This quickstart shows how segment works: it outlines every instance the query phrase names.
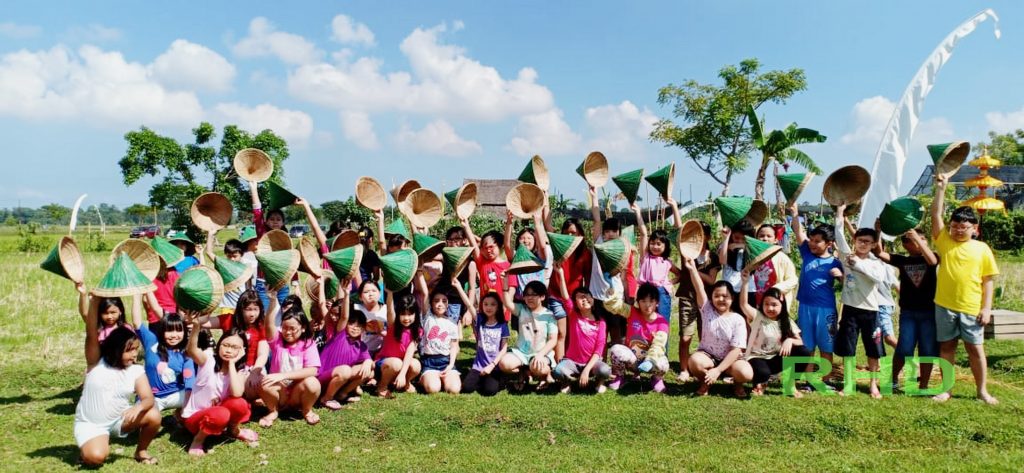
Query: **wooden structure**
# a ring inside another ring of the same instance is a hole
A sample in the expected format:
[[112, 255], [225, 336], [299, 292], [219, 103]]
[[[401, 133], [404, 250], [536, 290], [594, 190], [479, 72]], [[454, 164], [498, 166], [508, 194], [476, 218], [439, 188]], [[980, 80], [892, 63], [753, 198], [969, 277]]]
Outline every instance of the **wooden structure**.
[[1024, 340], [1024, 313], [1000, 309], [992, 309], [992, 321], [985, 328], [985, 339], [1011, 339]]

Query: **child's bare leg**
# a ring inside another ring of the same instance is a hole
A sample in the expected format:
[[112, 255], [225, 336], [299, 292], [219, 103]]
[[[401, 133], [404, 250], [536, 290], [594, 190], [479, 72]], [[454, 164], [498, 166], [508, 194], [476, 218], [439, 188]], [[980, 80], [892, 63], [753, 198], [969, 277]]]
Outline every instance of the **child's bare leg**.
[[431, 394], [439, 392], [442, 385], [440, 377], [440, 372], [436, 371], [427, 371], [421, 377], [421, 383], [426, 393]]
[[89, 440], [80, 448], [80, 459], [85, 466], [96, 467], [102, 465], [109, 454], [109, 435], [100, 435]]
[[281, 400], [280, 397], [283, 386], [280, 384], [273, 384], [269, 385], [261, 386], [260, 391], [260, 397], [269, 412], [264, 417], [259, 420], [259, 425], [263, 427], [270, 427], [278, 417], [278, 408]]
[[460, 393], [462, 386], [460, 374], [454, 371], [450, 371], [444, 376], [442, 380], [445, 392], [452, 394], [456, 394]]
[[690, 356], [690, 347], [692, 340], [692, 335], [690, 336], [681, 335], [679, 341], [678, 353], [679, 357], [679, 366], [680, 372], [677, 379], [682, 382], [688, 381], [690, 377], [689, 369], [688, 365]]
[[204, 444], [207, 434], [200, 429], [195, 435], [188, 450], [188, 455], [199, 456], [203, 456], [205, 453], [204, 448]]
[[381, 369], [381, 378], [377, 386], [377, 393], [380, 395], [384, 395], [388, 393], [390, 386], [394, 381], [401, 369], [402, 361], [396, 358], [386, 358], [382, 364]]
[[413, 359], [410, 363], [409, 367], [407, 371], [406, 380], [406, 393], [415, 393], [415, 386], [413, 385], [413, 381], [416, 377], [420, 375], [422, 368], [421, 362], [417, 359]]
[[973, 377], [974, 377], [977, 389], [977, 397], [988, 404], [993, 405], [998, 404], [998, 400], [987, 392], [987, 360], [983, 345], [964, 342], [968, 356]]
[[733, 378], [734, 392], [738, 397], [746, 397], [746, 392], [744, 386], [745, 384], [753, 379], [753, 369], [749, 362], [741, 359], [742, 360], [736, 360], [730, 367], [729, 372]]
[[359, 376], [353, 371], [352, 373], [345, 383], [337, 393], [336, 398], [347, 399], [356, 389], [367, 380], [363, 377]]
[[[879, 388], [879, 380], [876, 378], [872, 378], [870, 381], [870, 388], [869, 388], [871, 397], [875, 399], [881, 399], [882, 397]], [[868, 367], [869, 371], [874, 372], [878, 372], [880, 368], [879, 358], [868, 358]]]
[[321, 388], [319, 381], [314, 377], [307, 377], [300, 382], [294, 388], [288, 401], [288, 405], [298, 405], [307, 423], [313, 425], [319, 422], [319, 416], [313, 411], [313, 407], [320, 394]]
[[137, 461], [147, 464], [156, 464], [156, 459], [150, 456], [147, 451], [149, 446], [159, 431], [161, 424], [161, 413], [154, 408], [151, 408], [144, 412], [132, 423], [124, 423], [121, 431], [128, 432], [139, 429], [139, 438], [134, 457]]
[[714, 361], [702, 352], [698, 351], [689, 357], [688, 365], [688, 369], [692, 376], [696, 378], [700, 384], [697, 393], [699, 395], [706, 395], [710, 386], [705, 380], [705, 376], [708, 370], [714, 367]]
[[332, 369], [331, 377], [328, 383], [324, 388], [320, 400], [321, 403], [325, 403], [330, 400], [334, 399], [338, 392], [350, 379], [352, 370], [347, 366], [339, 366]]
[[[953, 340], [939, 342], [940, 348], [940, 357], [954, 366], [955, 360], [955, 353], [958, 341], [959, 340], [954, 338]], [[948, 391], [943, 393], [933, 396], [933, 400], [940, 402], [948, 401], [951, 397], [951, 392]]]

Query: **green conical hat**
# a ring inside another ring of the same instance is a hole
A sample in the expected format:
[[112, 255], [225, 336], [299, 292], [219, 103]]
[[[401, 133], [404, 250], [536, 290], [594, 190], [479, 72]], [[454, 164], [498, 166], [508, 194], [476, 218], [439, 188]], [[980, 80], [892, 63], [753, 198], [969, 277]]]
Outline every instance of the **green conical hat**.
[[[340, 282], [333, 272], [324, 272], [322, 276], [324, 280], [324, 290], [325, 296], [328, 300], [332, 300], [336, 298], [339, 292]], [[319, 283], [317, 279], [309, 277], [304, 285], [307, 296], [314, 302], [319, 302]]]
[[417, 233], [413, 235], [412, 244], [413, 249], [419, 256], [421, 263], [433, 260], [441, 251], [445, 247], [445, 242], [426, 234]]
[[461, 187], [455, 189], [448, 192], [444, 193], [445, 198], [450, 207], [454, 210], [456, 205], [456, 198], [458, 194], [461, 189]]
[[629, 243], [633, 245], [637, 245], [636, 229], [634, 225], [630, 225], [623, 228], [620, 232], [620, 237], [624, 239]]
[[224, 294], [224, 286], [220, 275], [215, 271], [205, 266], [198, 265], [192, 267], [184, 272], [175, 284], [173, 291], [174, 299], [178, 308], [203, 313], [208, 313], [217, 307], [223, 298]]
[[174, 266], [181, 262], [186, 257], [183, 251], [165, 238], [158, 236], [156, 236], [149, 242], [160, 256], [166, 266], [169, 267]]
[[618, 238], [594, 245], [595, 252], [602, 271], [612, 275], [617, 274], [626, 268], [630, 254], [630, 245], [624, 238]]
[[224, 292], [231, 292], [236, 290], [252, 278], [254, 270], [250, 265], [241, 262], [233, 261], [225, 257], [214, 259], [214, 267], [221, 277], [224, 287]]
[[294, 204], [298, 198], [297, 196], [274, 182], [267, 182], [267, 186], [268, 204], [266, 208], [269, 211], [278, 210]]
[[468, 265], [472, 257], [472, 248], [468, 247], [446, 247], [442, 249], [442, 256], [443, 272], [454, 277], [458, 277]]
[[328, 240], [328, 248], [332, 251], [362, 244], [361, 243], [359, 233], [354, 230], [348, 229], [344, 229], [336, 236]]
[[806, 186], [815, 175], [813, 172], [801, 173], [780, 174], [776, 176], [777, 182], [781, 191], [789, 203], [794, 203]]
[[409, 286], [415, 276], [418, 266], [418, 256], [415, 251], [408, 249], [403, 249], [380, 257], [381, 271], [383, 280], [386, 288], [392, 291], [397, 291]]
[[659, 193], [663, 199], [668, 199], [671, 195], [674, 179], [674, 163], [671, 163], [648, 176], [644, 179], [652, 185]]
[[348, 279], [354, 277], [358, 272], [363, 254], [363, 245], [356, 245], [347, 248], [336, 250], [328, 253], [323, 257], [327, 261], [333, 272], [339, 279]]
[[639, 169], [632, 171], [612, 177], [612, 181], [617, 185], [630, 204], [635, 202], [641, 181], [644, 173], [643, 169]]
[[885, 234], [895, 236], [900, 235], [918, 226], [922, 221], [924, 214], [924, 209], [921, 203], [916, 198], [910, 197], [900, 197], [888, 203], [886, 203], [879, 217], [881, 229]]
[[46, 258], [40, 265], [40, 268], [53, 273], [77, 283], [81, 283], [84, 278], [84, 265], [82, 255], [75, 242], [70, 236], [64, 236], [51, 251]]
[[385, 237], [389, 238], [394, 235], [401, 235], [407, 240], [411, 241], [412, 237], [410, 232], [405, 222], [402, 218], [398, 218], [390, 223], [384, 230]]
[[286, 286], [297, 271], [300, 261], [299, 251], [294, 249], [265, 252], [260, 252], [256, 253], [259, 269], [263, 273], [267, 286], [267, 291], [276, 291]]
[[596, 188], [604, 186], [608, 179], [608, 165], [606, 157], [600, 151], [594, 151], [589, 154], [576, 170], [577, 174], [584, 178], [588, 185]]
[[562, 233], [547, 232], [547, 237], [552, 249], [553, 257], [555, 263], [561, 263], [573, 253], [583, 241], [583, 237], [561, 234]]
[[745, 235], [747, 253], [745, 261], [744, 271], [752, 271], [761, 265], [783, 249], [780, 246], [767, 243]]
[[239, 241], [244, 244], [253, 239], [257, 238], [257, 234], [254, 226], [248, 226], [243, 229], [242, 233], [238, 237]]
[[753, 199], [749, 197], [739, 196], [723, 196], [715, 199], [714, 203], [721, 217], [722, 224], [727, 227], [732, 227], [741, 221], [750, 211], [753, 205]]
[[928, 145], [927, 148], [935, 165], [935, 174], [950, 177], [956, 173], [968, 156], [970, 152], [970, 144], [965, 141], [960, 141], [949, 143], [932, 145]]
[[101, 297], [119, 297], [145, 293], [156, 290], [156, 286], [139, 270], [129, 256], [125, 253], [120, 253], [96, 287], [91, 290], [92, 294]]
[[546, 192], [550, 186], [549, 174], [543, 159], [538, 155], [534, 155], [526, 166], [518, 178], [519, 181], [536, 185]]
[[511, 264], [507, 270], [507, 274], [513, 275], [534, 273], [544, 269], [544, 265], [536, 259], [535, 255], [528, 249], [524, 245], [520, 245], [517, 249], [513, 257]]

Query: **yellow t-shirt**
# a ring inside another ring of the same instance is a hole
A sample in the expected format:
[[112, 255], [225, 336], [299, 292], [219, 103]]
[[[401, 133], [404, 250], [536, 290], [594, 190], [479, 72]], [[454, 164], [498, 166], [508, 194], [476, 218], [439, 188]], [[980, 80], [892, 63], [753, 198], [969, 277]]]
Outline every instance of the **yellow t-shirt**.
[[935, 303], [947, 309], [976, 316], [980, 311], [982, 302], [982, 277], [998, 275], [999, 271], [993, 253], [987, 244], [976, 240], [961, 242], [954, 241], [947, 231], [943, 231], [934, 242], [940, 259], [936, 274], [937, 280]]

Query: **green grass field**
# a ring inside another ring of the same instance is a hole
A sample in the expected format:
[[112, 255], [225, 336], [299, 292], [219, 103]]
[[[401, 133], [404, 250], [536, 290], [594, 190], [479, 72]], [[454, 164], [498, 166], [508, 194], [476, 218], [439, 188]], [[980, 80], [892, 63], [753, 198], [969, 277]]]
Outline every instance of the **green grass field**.
[[[390, 401], [367, 397], [355, 407], [333, 413], [321, 410], [322, 424], [311, 427], [300, 421], [280, 421], [271, 429], [256, 428], [262, 437], [257, 449], [233, 442], [216, 445], [209, 456], [195, 461], [184, 452], [190, 437], [174, 429], [163, 429], [151, 449], [165, 471], [258, 471], [346, 469], [380, 471], [513, 469], [520, 471], [775, 471], [786, 469], [853, 471], [876, 469], [919, 471], [1019, 471], [1024, 461], [1024, 431], [1021, 406], [1024, 399], [1024, 342], [989, 341], [990, 390], [1002, 403], [991, 408], [973, 399], [974, 388], [962, 349], [958, 360], [955, 399], [941, 406], [927, 399], [896, 395], [876, 402], [865, 394], [866, 384], [857, 396], [842, 398], [811, 394], [800, 400], [783, 397], [776, 386], [763, 398], [740, 400], [727, 396], [731, 388], [717, 385], [708, 398], [693, 398], [694, 384], [669, 383], [668, 395], [648, 394], [646, 385], [600, 395], [500, 394], [495, 397], [401, 395]], [[77, 298], [71, 283], [38, 269], [43, 253], [22, 254], [11, 252], [13, 235], [1, 235], [0, 246], [0, 471], [61, 471], [75, 468], [77, 452], [72, 434], [73, 417], [84, 370], [82, 350], [84, 325], [76, 311]], [[1001, 305], [1020, 304], [1024, 262], [1003, 263]], [[113, 444], [114, 453], [104, 469], [114, 471], [139, 470], [132, 458], [135, 436]], [[86, 253], [88, 281], [98, 280], [109, 256], [105, 253]], [[472, 357], [472, 346], [463, 346], [463, 363]]]

